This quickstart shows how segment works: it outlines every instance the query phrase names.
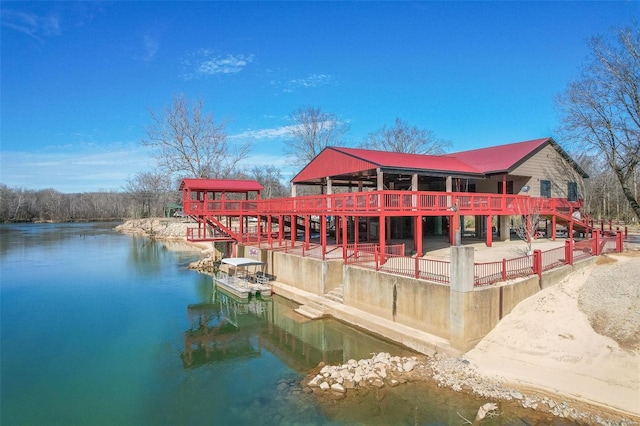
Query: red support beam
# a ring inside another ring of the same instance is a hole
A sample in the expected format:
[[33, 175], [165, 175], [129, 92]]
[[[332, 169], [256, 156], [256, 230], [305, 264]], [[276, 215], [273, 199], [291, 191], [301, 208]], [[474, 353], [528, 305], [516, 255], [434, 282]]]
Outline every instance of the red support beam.
[[291, 245], [292, 249], [295, 245], [295, 242], [297, 234], [297, 216], [292, 214], [290, 217], [290, 235]]
[[356, 246], [359, 242], [359, 218], [358, 216], [354, 216], [354, 244], [356, 244]]
[[342, 242], [343, 260], [346, 261], [347, 257], [347, 246], [348, 238], [347, 234], [348, 228], [347, 221], [347, 217], [343, 216], [340, 219], [343, 225], [342, 228]]
[[487, 214], [486, 219], [486, 246], [488, 247], [492, 247], [492, 239], [493, 235], [492, 222], [492, 216]]
[[386, 218], [383, 216], [379, 216], [379, 249], [380, 253], [378, 257], [379, 264], [385, 264], [386, 242], [386, 231], [385, 226]]
[[320, 238], [322, 250], [322, 260], [325, 260], [326, 251], [327, 243], [327, 217], [323, 215], [321, 215], [319, 219], [320, 219]]
[[422, 257], [423, 253], [423, 226], [422, 228], [423, 222], [423, 216], [417, 216], [415, 223], [416, 253], [417, 257]]

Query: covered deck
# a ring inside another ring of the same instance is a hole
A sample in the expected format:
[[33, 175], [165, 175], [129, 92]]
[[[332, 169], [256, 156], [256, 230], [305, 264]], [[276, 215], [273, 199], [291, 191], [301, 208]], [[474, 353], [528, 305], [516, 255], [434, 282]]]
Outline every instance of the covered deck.
[[[252, 181], [201, 182], [186, 179], [182, 184], [185, 213], [195, 218], [199, 225], [187, 237], [191, 239], [259, 244], [276, 240], [280, 247], [285, 240], [292, 247], [303, 243], [308, 250], [314, 236], [325, 254], [329, 237], [344, 249], [348, 244], [375, 243], [384, 257], [389, 240], [410, 238], [413, 242], [412, 253], [423, 256], [423, 238], [446, 238], [451, 245], [459, 245], [465, 233], [464, 216], [473, 216], [474, 228], [469, 233], [481, 238], [489, 248], [495, 238], [503, 242], [511, 236], [511, 217], [524, 217], [528, 228], [532, 217], [543, 218], [551, 223], [547, 233], [555, 240], [557, 226], [562, 224], [571, 235], [576, 231], [588, 231], [592, 227], [587, 216], [580, 212], [582, 204], [575, 191], [576, 183], [571, 181], [565, 197], [551, 197], [539, 177], [552, 179], [539, 171], [557, 159], [559, 171], [578, 181], [587, 176], [550, 137], [524, 142], [440, 156], [394, 153], [348, 148], [328, 147], [292, 178], [292, 197], [264, 200], [259, 197], [259, 183]], [[558, 177], [557, 188], [568, 185]], [[316, 194], [300, 195], [310, 189]]]

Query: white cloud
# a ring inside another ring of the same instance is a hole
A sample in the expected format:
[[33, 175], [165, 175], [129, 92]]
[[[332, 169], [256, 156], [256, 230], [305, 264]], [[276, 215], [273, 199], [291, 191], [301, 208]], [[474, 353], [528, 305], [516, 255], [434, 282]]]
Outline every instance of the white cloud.
[[247, 139], [247, 138], [259, 140], [264, 139], [276, 139], [289, 136], [290, 132], [295, 126], [280, 126], [282, 127], [253, 130], [248, 130], [235, 135], [230, 136], [231, 139]]
[[271, 84], [282, 89], [282, 91], [289, 93], [296, 91], [297, 89], [314, 88], [331, 85], [335, 85], [336, 83], [335, 79], [330, 74], [309, 74], [307, 77], [287, 80], [286, 81], [272, 80]]
[[1, 22], [2, 26], [22, 33], [32, 37], [38, 40], [43, 36], [48, 37], [57, 36], [61, 34], [59, 18], [56, 14], [51, 14], [47, 16], [39, 16], [33, 13], [24, 12], [4, 9], [1, 12]]
[[184, 72], [182, 78], [189, 79], [203, 76], [236, 74], [240, 72], [253, 61], [254, 55], [234, 55], [230, 54], [222, 55], [216, 55], [211, 49], [200, 49], [191, 54], [189, 58], [183, 61]]

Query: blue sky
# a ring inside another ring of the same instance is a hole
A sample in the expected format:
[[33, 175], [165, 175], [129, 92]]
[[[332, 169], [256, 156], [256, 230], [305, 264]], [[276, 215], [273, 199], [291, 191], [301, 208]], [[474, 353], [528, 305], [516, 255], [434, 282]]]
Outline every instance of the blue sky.
[[148, 109], [162, 110], [177, 94], [204, 101], [205, 109], [230, 122], [226, 128], [232, 141], [251, 139], [254, 147], [244, 166], [267, 164], [280, 166], [287, 181], [296, 171], [282, 153], [289, 113], [302, 106], [319, 107], [351, 124], [344, 141], [357, 145], [369, 133], [400, 118], [418, 127], [433, 130], [438, 137], [452, 141], [451, 152], [554, 135], [560, 120], [553, 100], [577, 74], [588, 53], [586, 42], [590, 37], [630, 23], [640, 16], [640, 2], [170, 2], [1, 2], [1, 114], [0, 183], [30, 189], [53, 188], [63, 192], [121, 191], [128, 177], [154, 167], [140, 141], [150, 120]]

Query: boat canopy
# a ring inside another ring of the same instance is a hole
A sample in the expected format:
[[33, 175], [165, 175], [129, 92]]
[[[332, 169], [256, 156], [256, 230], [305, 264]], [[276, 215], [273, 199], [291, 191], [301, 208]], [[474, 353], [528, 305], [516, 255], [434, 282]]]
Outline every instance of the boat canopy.
[[230, 258], [225, 258], [220, 261], [224, 264], [227, 264], [235, 267], [254, 266], [263, 265], [263, 262], [255, 259], [240, 257], [232, 257]]

